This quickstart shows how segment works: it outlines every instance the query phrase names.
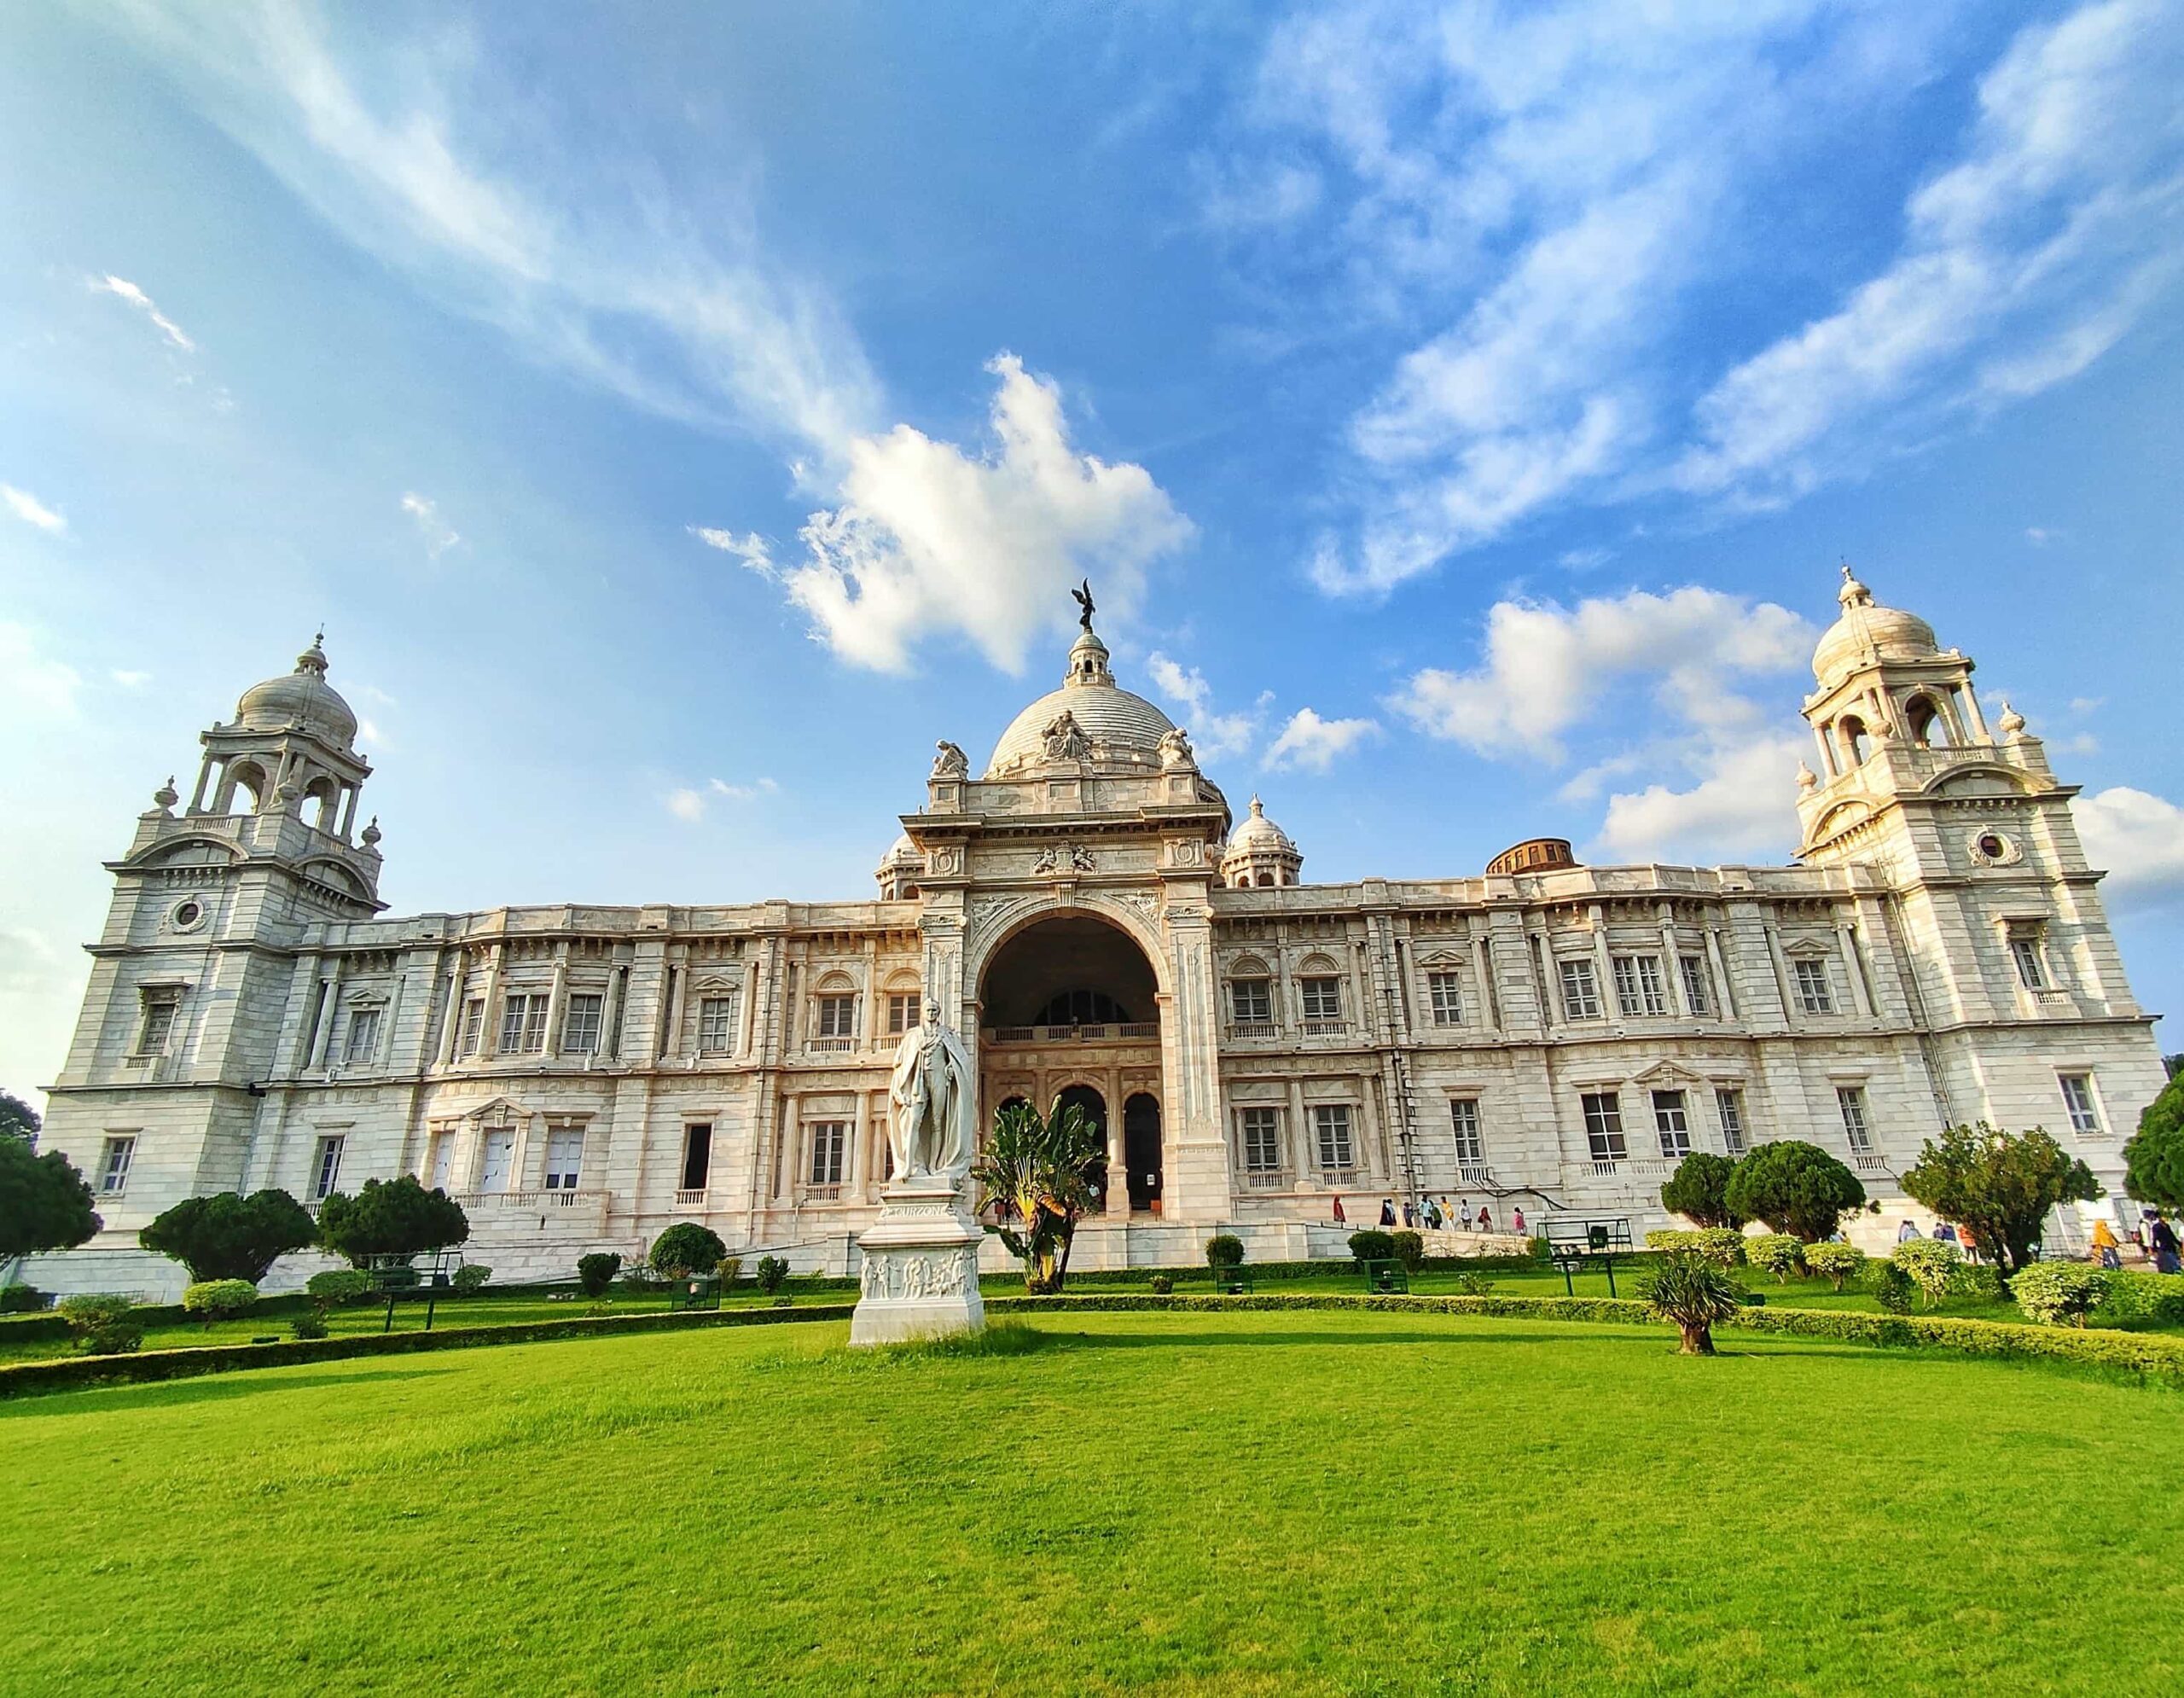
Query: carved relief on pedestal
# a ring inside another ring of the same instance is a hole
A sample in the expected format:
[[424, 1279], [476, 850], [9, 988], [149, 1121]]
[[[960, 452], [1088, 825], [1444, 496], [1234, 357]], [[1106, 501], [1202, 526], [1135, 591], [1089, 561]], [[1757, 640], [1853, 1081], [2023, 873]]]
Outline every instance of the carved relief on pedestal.
[[868, 1300], [915, 1302], [961, 1295], [975, 1283], [975, 1248], [968, 1247], [934, 1251], [876, 1251], [867, 1253], [860, 1271], [860, 1295]]

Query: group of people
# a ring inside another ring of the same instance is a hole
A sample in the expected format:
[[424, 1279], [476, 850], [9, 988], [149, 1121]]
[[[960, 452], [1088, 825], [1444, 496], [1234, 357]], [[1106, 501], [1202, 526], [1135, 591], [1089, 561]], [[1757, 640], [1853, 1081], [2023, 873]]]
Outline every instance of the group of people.
[[[1491, 1234], [1496, 1230], [1490, 1207], [1483, 1202], [1473, 1217], [1467, 1199], [1449, 1200], [1447, 1196], [1428, 1196], [1418, 1202], [1405, 1200], [1399, 1207], [1394, 1198], [1384, 1198], [1380, 1207], [1379, 1224], [1382, 1228], [1404, 1227], [1416, 1229]], [[1528, 1230], [1521, 1207], [1513, 1208], [1508, 1230], [1519, 1236]], [[1333, 1218], [1337, 1224], [1347, 1224], [1348, 1218], [1339, 1194], [1333, 1199]]]
[[[2184, 1271], [2184, 1248], [2175, 1228], [2158, 1208], [2142, 1209], [2140, 1224], [2130, 1240], [2145, 1260], [2161, 1274]], [[2123, 1265], [2123, 1242], [2106, 1218], [2096, 1220], [2090, 1235], [2091, 1256], [2103, 1269], [2115, 1271]], [[1932, 1235], [1934, 1241], [1957, 1244], [1969, 1261], [1980, 1260], [1978, 1246], [1971, 1230], [1947, 1221], [1937, 1222]], [[1914, 1220], [1906, 1218], [1900, 1224], [1896, 1239], [1901, 1244], [1923, 1236]]]

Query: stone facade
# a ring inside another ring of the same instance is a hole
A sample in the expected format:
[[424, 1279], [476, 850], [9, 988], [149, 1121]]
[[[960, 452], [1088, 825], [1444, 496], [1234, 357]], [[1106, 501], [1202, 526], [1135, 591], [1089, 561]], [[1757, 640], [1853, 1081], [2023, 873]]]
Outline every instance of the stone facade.
[[2150, 1019], [2134, 1002], [2071, 821], [2071, 796], [2016, 714], [1988, 726], [1965, 658], [1845, 578], [1842, 616], [1815, 654], [1817, 770], [1800, 775], [1798, 865], [1584, 868], [1554, 839], [1521, 844], [1477, 878], [1305, 884], [1298, 847], [1254, 805], [1242, 824], [1160, 710], [1117, 685], [1088, 614], [1060, 687], [1018, 716], [980, 776], [946, 742], [867, 900], [694, 907], [563, 905], [386, 917], [377, 827], [353, 828], [367, 768], [317, 644], [210, 731], [190, 805], [168, 784], [113, 868], [118, 888], [46, 1132], [102, 1189], [101, 1237], [31, 1271], [49, 1287], [171, 1289], [179, 1271], [133, 1249], [136, 1229], [183, 1195], [278, 1185], [306, 1200], [408, 1171], [460, 1196], [474, 1224], [470, 1255], [508, 1277], [565, 1276], [586, 1249], [636, 1251], [675, 1220], [703, 1219], [733, 1247], [843, 1271], [887, 1180], [887, 1072], [898, 1033], [931, 1002], [965, 1038], [981, 1081], [980, 1124], [1010, 1097], [1085, 1102], [1108, 1125], [1107, 1212], [1079, 1239], [1078, 1265], [1193, 1260], [1216, 1225], [1244, 1233], [1260, 1259], [1333, 1251], [1335, 1198], [1359, 1221], [1386, 1198], [1432, 1195], [1490, 1209], [1496, 1228], [1565, 1208], [1663, 1224], [1657, 1189], [1681, 1153], [1799, 1137], [1839, 1152], [1887, 1203], [1878, 1231], [1905, 1213], [1892, 1175], [1947, 1120], [2048, 1126], [2120, 1192], [2121, 1139], [2163, 1080]]

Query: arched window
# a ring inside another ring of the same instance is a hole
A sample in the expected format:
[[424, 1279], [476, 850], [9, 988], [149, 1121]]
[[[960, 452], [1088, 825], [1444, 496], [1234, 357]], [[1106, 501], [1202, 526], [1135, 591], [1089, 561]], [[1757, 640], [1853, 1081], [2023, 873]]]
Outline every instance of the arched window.
[[1089, 1024], [1128, 1023], [1132, 1016], [1106, 992], [1094, 990], [1071, 990], [1056, 994], [1039, 1009], [1031, 1024], [1046, 1026], [1064, 1026]]
[[1862, 720], [1856, 717], [1846, 715], [1840, 720], [1838, 729], [1842, 745], [1852, 765], [1862, 765], [1867, 759], [1869, 747], [1869, 737]]
[[322, 776], [313, 781], [304, 792], [304, 802], [317, 805], [307, 812], [308, 822], [318, 831], [330, 835], [335, 832], [339, 821], [340, 790], [332, 779]]
[[265, 794], [266, 783], [264, 770], [253, 762], [242, 761], [230, 764], [224, 775], [218, 811], [230, 814], [258, 811]]
[[1913, 696], [1906, 705], [1905, 718], [1908, 730], [1914, 742], [1923, 747], [1935, 747], [1937, 731], [1943, 746], [1951, 742], [1947, 717], [1930, 696], [1921, 695]]

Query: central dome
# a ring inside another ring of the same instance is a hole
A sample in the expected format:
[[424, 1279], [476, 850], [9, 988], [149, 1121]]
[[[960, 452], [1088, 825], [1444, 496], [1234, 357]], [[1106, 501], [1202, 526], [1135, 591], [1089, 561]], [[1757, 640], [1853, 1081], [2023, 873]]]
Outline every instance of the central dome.
[[[1114, 684], [1105, 644], [1088, 628], [1072, 647], [1064, 686], [1037, 699], [1019, 712], [996, 743], [984, 776], [990, 780], [1051, 760], [1087, 759], [1095, 765], [1156, 770], [1160, 766], [1160, 741], [1176, 728], [1154, 704]], [[1065, 714], [1082, 735], [1085, 753], [1048, 753], [1050, 736], [1060, 749], [1068, 739]]]

